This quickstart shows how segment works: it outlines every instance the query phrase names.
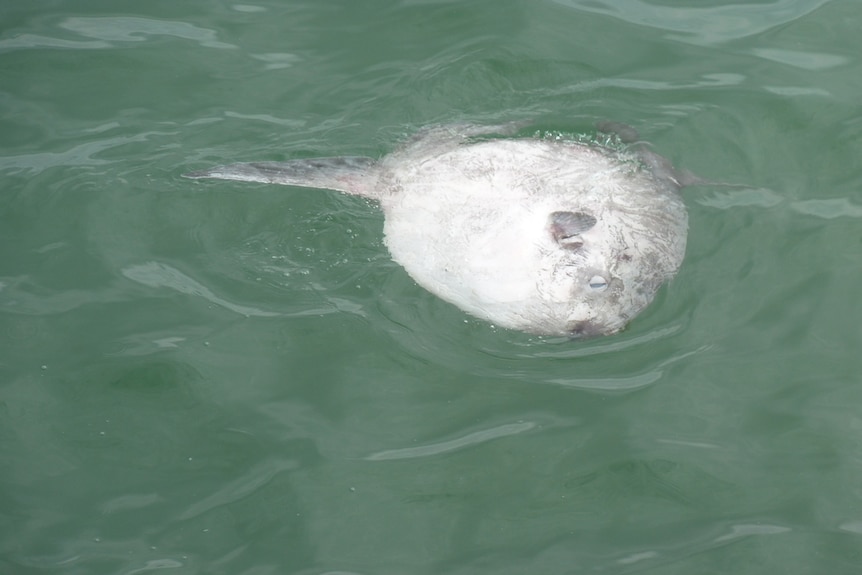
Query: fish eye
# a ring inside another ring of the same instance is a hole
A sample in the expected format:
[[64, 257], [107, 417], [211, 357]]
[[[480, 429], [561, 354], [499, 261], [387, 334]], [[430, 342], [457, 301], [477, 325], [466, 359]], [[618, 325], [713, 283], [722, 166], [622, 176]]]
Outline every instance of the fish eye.
[[597, 275], [592, 277], [589, 281], [589, 286], [592, 290], [600, 292], [605, 290], [608, 286], [608, 282], [602, 277]]

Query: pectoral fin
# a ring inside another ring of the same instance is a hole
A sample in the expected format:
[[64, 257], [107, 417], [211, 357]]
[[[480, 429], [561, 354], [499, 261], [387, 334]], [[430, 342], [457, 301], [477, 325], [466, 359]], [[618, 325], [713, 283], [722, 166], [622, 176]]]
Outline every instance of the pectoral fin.
[[581, 246], [583, 242], [577, 237], [581, 234], [591, 229], [598, 222], [594, 216], [580, 212], [562, 211], [552, 212], [549, 218], [549, 224], [551, 233], [556, 241], [561, 245], [565, 247], [575, 249]]

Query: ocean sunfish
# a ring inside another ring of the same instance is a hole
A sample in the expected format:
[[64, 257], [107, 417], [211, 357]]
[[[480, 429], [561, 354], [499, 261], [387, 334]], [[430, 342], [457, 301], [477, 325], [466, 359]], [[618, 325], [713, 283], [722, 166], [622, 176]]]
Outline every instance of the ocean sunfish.
[[[456, 125], [427, 128], [382, 159], [353, 156], [232, 164], [189, 173], [184, 177], [250, 181], [339, 191], [375, 200], [383, 210], [385, 241], [393, 259], [422, 287], [468, 313], [502, 327], [542, 335], [593, 336], [617, 333], [650, 303], [663, 283], [676, 273], [684, 257], [687, 232], [687, 212], [677, 190], [693, 180], [687, 173], [675, 171], [668, 161], [638, 142], [626, 148], [560, 138], [505, 138], [518, 130], [513, 125], [495, 126]], [[626, 126], [615, 129], [621, 136], [631, 132]]]

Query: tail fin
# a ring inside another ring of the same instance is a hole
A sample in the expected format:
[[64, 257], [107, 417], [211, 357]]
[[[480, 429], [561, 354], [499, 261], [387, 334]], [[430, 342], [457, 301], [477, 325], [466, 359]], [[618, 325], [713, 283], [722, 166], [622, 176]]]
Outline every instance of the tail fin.
[[377, 162], [372, 158], [357, 156], [336, 157], [305, 159], [281, 162], [236, 163], [183, 174], [183, 177], [194, 179], [217, 179], [258, 182], [322, 189], [328, 189], [375, 199], [380, 195], [376, 188], [377, 176], [375, 169]]

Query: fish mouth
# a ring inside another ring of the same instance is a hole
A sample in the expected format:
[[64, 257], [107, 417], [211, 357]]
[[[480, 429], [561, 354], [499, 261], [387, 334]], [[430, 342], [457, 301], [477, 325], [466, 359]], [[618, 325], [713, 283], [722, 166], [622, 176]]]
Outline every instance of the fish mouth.
[[583, 320], [579, 321], [575, 321], [569, 324], [568, 331], [569, 336], [574, 339], [585, 339], [605, 335], [613, 332], [615, 330], [610, 330], [605, 326], [599, 323], [588, 320]]

